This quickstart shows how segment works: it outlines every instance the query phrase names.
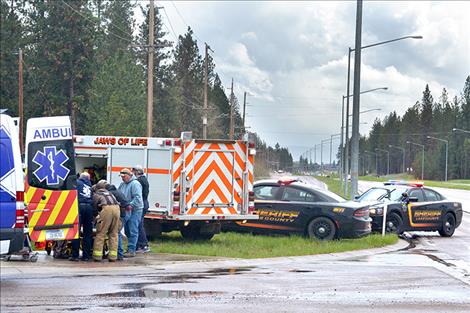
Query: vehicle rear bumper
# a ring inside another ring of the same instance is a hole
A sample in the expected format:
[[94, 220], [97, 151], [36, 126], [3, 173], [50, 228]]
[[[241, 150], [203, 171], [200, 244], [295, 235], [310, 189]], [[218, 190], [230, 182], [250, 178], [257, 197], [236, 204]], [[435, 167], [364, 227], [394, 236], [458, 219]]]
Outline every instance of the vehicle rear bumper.
[[1, 249], [0, 254], [9, 254], [14, 253], [19, 251], [23, 248], [24, 244], [24, 236], [22, 228], [13, 228], [9, 229], [0, 229], [0, 235]]
[[344, 238], [356, 238], [365, 236], [371, 233], [371, 224], [370, 219], [364, 220], [366, 219], [358, 219], [354, 218], [353, 221], [342, 226], [341, 233], [341, 237]]
[[380, 231], [382, 230], [383, 222], [383, 216], [371, 216], [372, 220], [371, 224], [372, 230], [373, 231]]
[[236, 215], [169, 215], [154, 213], [145, 214], [145, 218], [153, 219], [157, 219], [169, 221], [189, 221], [193, 220], [206, 221], [218, 221], [223, 222], [224, 220], [231, 221], [257, 220], [259, 219], [259, 216], [254, 214]]

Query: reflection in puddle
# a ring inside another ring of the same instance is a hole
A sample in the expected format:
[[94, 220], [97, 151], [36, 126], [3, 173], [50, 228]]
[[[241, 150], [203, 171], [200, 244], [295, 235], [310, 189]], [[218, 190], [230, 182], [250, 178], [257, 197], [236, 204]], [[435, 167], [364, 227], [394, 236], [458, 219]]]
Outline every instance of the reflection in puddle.
[[154, 299], [161, 298], [182, 298], [201, 297], [214, 295], [221, 294], [221, 292], [209, 291], [198, 291], [176, 290], [166, 290], [144, 289], [140, 289], [136, 290], [128, 291], [123, 291], [111, 293], [100, 294], [96, 295], [100, 297], [119, 298], [129, 298], [133, 297]]

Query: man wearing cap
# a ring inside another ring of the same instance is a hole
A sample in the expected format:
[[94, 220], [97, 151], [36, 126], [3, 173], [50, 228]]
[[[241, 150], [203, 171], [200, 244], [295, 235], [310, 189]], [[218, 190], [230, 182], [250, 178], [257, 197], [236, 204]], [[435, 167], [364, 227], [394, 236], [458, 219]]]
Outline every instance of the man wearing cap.
[[143, 205], [142, 187], [130, 170], [125, 168], [120, 171], [122, 182], [118, 188], [129, 201], [126, 211], [126, 216], [124, 219], [124, 226], [128, 231], [128, 251], [124, 253], [124, 257], [134, 257], [135, 255], [139, 229], [139, 221], [141, 220], [144, 204]]
[[144, 207], [143, 208], [142, 217], [139, 223], [139, 232], [137, 244], [137, 248], [136, 253], [145, 253], [150, 251], [148, 246], [148, 242], [144, 227], [144, 217], [148, 210], [149, 206], [148, 198], [149, 192], [149, 183], [147, 178], [144, 173], [142, 166], [137, 165], [132, 168], [132, 171], [135, 176], [137, 180], [142, 186], [142, 194]]

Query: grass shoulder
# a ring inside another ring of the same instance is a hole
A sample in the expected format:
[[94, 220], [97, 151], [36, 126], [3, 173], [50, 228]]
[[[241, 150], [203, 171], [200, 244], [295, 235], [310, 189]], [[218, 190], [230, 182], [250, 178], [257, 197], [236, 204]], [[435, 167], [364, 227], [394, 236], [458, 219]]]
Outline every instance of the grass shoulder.
[[158, 240], [151, 242], [151, 251], [158, 253], [180, 254], [251, 259], [256, 258], [264, 258], [321, 254], [341, 252], [381, 247], [396, 243], [399, 238], [395, 235], [388, 235], [384, 237], [376, 234], [356, 239], [347, 239], [328, 241], [320, 241], [312, 240], [299, 236], [267, 236], [228, 232], [219, 234], [209, 241], [195, 241], [197, 242], [185, 241], [177, 231], [164, 235]]
[[[450, 180], [446, 182], [442, 181], [424, 180], [424, 185], [428, 187], [434, 187], [454, 189], [470, 190], [470, 180]], [[390, 175], [377, 177], [375, 176], [360, 176], [358, 180], [371, 181], [384, 182], [393, 179], [401, 180], [416, 181], [422, 181], [419, 179], [417, 179], [410, 175], [396, 174], [398, 175]]]

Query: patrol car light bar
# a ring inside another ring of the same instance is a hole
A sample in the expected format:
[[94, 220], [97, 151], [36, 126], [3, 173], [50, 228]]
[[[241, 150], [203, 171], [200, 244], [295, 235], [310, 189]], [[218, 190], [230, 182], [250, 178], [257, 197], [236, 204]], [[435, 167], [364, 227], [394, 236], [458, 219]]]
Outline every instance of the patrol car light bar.
[[413, 187], [422, 187], [424, 186], [424, 182], [420, 182], [418, 181], [414, 182], [410, 182], [402, 180], [389, 180], [388, 182], [384, 182], [384, 185], [401, 185]]
[[283, 177], [278, 180], [278, 183], [282, 185], [288, 185], [295, 182], [299, 181], [299, 180], [294, 178], [288, 177]]

